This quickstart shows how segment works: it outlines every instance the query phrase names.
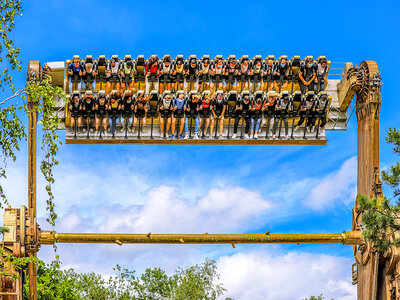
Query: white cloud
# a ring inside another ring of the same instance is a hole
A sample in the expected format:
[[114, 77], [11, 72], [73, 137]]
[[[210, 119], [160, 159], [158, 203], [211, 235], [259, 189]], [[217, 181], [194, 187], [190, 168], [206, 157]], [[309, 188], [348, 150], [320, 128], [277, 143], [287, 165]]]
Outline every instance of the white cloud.
[[320, 180], [316, 185], [312, 187], [308, 197], [303, 201], [303, 205], [317, 211], [321, 211], [333, 207], [337, 202], [341, 205], [347, 205], [354, 203], [356, 195], [357, 173], [357, 157], [352, 157], [344, 162], [338, 171], [329, 174]]
[[[178, 189], [173, 187], [162, 186], [148, 190], [147, 195], [147, 201], [142, 205], [102, 205], [96, 206], [100, 222], [93, 226], [84, 227], [84, 223], [90, 223], [89, 219], [83, 222], [75, 208], [60, 218], [56, 227], [56, 231], [81, 231], [88, 228], [102, 232], [173, 233], [222, 233], [243, 232], [255, 226], [263, 226], [266, 221], [263, 215], [272, 207], [271, 203], [262, 197], [260, 193], [239, 187], [231, 187], [223, 189], [212, 189], [203, 197], [193, 204], [189, 204], [187, 200], [178, 197]], [[129, 199], [129, 203], [134, 202]]]
[[303, 299], [312, 295], [316, 296], [323, 293], [326, 299], [330, 299], [332, 297], [336, 300], [353, 300], [356, 296], [356, 288], [351, 285], [350, 270], [350, 259], [339, 257], [318, 254], [302, 253], [297, 253], [293, 252], [283, 255], [271, 255], [271, 253], [264, 250], [260, 250], [247, 253], [240, 253], [230, 256], [223, 256], [218, 259], [218, 270], [221, 275], [220, 281], [223, 283], [228, 292], [225, 296], [229, 296], [235, 299], [245, 300], [249, 299], [254, 300], [267, 300], [271, 299], [288, 300]]

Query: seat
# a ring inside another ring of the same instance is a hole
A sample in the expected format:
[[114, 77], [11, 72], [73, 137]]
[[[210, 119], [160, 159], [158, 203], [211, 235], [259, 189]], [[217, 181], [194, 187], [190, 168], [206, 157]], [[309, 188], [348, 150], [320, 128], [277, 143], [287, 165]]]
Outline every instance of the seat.
[[106, 75], [107, 61], [105, 57], [105, 55], [100, 55], [97, 60], [96, 67], [97, 71], [96, 80], [96, 84], [99, 84], [98, 90], [103, 90], [102, 83], [106, 81]]

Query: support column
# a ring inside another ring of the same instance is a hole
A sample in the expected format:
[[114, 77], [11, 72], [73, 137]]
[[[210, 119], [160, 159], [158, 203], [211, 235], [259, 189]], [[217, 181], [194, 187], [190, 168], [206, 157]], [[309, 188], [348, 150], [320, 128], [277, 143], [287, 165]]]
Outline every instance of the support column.
[[[36, 152], [37, 144], [36, 146], [37, 134], [37, 103], [32, 99], [28, 95], [27, 99], [28, 105], [29, 122], [28, 143], [28, 213], [30, 220], [28, 244], [28, 255], [32, 257], [37, 257], [38, 243], [37, 218], [36, 213]], [[35, 263], [31, 262], [29, 265], [29, 300], [37, 300], [37, 271]], [[30, 61], [28, 67], [27, 81], [35, 75], [38, 81], [40, 77], [40, 65], [39, 61]]]
[[[370, 197], [382, 198], [381, 183], [379, 179], [379, 119], [381, 100], [380, 94], [381, 80], [377, 64], [373, 61], [364, 61], [353, 75], [358, 77], [351, 88], [356, 92], [356, 112], [358, 124], [358, 172], [357, 193]], [[370, 243], [363, 243], [357, 246], [353, 246], [353, 250], [357, 265], [357, 291], [358, 299], [369, 300], [377, 299], [378, 292], [380, 285], [378, 281], [379, 265], [379, 253], [375, 251]], [[361, 214], [357, 200], [353, 212], [353, 230], [362, 230], [361, 225]]]

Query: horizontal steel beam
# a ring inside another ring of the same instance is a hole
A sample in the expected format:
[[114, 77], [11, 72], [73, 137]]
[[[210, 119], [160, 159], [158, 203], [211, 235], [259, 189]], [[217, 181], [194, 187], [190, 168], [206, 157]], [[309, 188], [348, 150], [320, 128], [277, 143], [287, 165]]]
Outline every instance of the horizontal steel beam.
[[146, 234], [120, 234], [114, 233], [110, 234], [102, 233], [59, 233], [51, 231], [40, 231], [39, 240], [42, 245], [58, 243], [115, 243], [119, 245], [126, 244], [219, 244], [264, 244], [287, 243], [341, 243], [347, 245], [358, 245], [362, 240], [361, 232], [357, 231], [346, 231], [342, 233], [311, 233], [305, 234], [301, 233], [297, 234], [269, 234], [269, 232], [262, 234], [210, 234], [206, 233], [202, 234], [154, 234], [150, 233]]
[[215, 140], [217, 139], [201, 139], [197, 140], [191, 139], [184, 140], [180, 139], [179, 140], [163, 139], [150, 139], [146, 138], [140, 139], [100, 139], [96, 138], [90, 139], [66, 139], [66, 144], [162, 144], [185, 145], [195, 145], [193, 144], [202, 145], [326, 145], [327, 141], [325, 137], [320, 139], [296, 140], [285, 140], [275, 139], [277, 140], [269, 139], [221, 139]]

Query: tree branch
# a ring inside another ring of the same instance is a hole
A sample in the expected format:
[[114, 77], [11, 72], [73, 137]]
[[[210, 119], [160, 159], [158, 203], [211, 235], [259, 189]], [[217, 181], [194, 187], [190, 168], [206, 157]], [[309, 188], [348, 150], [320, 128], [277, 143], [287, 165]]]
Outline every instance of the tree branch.
[[13, 98], [21, 95], [25, 93], [26, 93], [25, 87], [24, 89], [18, 90], [14, 95], [7, 98], [1, 102], [0, 101], [0, 105], [2, 105], [7, 101]]

